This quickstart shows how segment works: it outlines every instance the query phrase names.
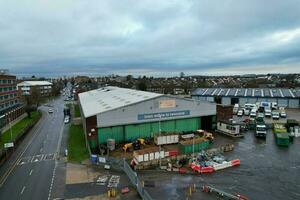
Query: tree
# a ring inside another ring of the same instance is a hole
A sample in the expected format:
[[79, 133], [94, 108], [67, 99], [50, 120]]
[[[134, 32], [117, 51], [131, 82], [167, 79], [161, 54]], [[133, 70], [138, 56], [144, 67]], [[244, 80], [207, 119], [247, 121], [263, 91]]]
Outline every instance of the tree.
[[147, 89], [147, 85], [146, 80], [142, 79], [140, 79], [137, 84], [137, 89], [139, 90], [146, 91]]
[[34, 105], [35, 103], [35, 108], [38, 108], [41, 101], [41, 96], [40, 89], [37, 87], [32, 87], [30, 96], [31, 100], [33, 103]]
[[185, 75], [184, 72], [180, 72], [180, 76], [182, 79]]
[[28, 118], [31, 118], [31, 112], [33, 109], [33, 103], [32, 99], [30, 95], [23, 95], [22, 98], [23, 104], [24, 102], [24, 107], [25, 111], [27, 114]]

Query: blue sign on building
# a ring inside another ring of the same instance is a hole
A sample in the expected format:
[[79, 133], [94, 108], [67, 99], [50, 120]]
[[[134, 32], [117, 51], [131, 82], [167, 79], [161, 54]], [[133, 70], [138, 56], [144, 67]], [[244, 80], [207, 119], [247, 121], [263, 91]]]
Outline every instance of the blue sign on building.
[[190, 110], [184, 110], [180, 111], [176, 111], [166, 112], [154, 113], [142, 114], [138, 114], [137, 118], [139, 119], [137, 120], [147, 120], [163, 118], [177, 117], [181, 116], [185, 116], [190, 115]]

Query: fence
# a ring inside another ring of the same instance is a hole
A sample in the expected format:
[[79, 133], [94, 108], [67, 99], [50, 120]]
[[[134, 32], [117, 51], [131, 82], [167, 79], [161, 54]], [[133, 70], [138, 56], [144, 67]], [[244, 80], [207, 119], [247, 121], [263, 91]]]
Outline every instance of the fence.
[[144, 185], [142, 181], [141, 182], [137, 175], [137, 174], [130, 166], [126, 161], [125, 159], [119, 159], [111, 157], [106, 157], [105, 160], [106, 160], [105, 163], [107, 163], [111, 165], [111, 166], [115, 168], [120, 169], [125, 172], [131, 183], [134, 185], [142, 199], [145, 200], [152, 200], [152, 199], [148, 192], [144, 189]]
[[132, 169], [127, 162], [123, 158], [123, 169], [126, 174], [130, 180], [131, 182], [136, 188], [138, 192], [142, 198], [144, 200], [152, 200], [152, 199], [148, 192], [144, 189], [144, 185], [139, 179], [135, 171], [132, 170]]

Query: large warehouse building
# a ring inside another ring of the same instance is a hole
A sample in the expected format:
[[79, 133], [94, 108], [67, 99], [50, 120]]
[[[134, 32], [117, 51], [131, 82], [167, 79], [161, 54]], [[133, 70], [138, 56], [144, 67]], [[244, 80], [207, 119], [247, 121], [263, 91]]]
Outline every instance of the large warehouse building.
[[215, 102], [219, 104], [228, 105], [232, 105], [237, 104], [243, 105], [247, 103], [266, 102], [277, 102], [278, 106], [282, 107], [293, 108], [300, 108], [300, 89], [274, 88], [197, 88], [192, 94], [193, 99], [209, 101], [210, 102]]
[[98, 144], [102, 144], [106, 143], [108, 139], [114, 139], [118, 143], [129, 142], [141, 137], [146, 138], [152, 137], [159, 132], [159, 127], [161, 127], [161, 131], [171, 132], [174, 131], [185, 131], [196, 130], [200, 128], [205, 129], [210, 129], [214, 126], [216, 113], [216, 105], [210, 102], [179, 98], [173, 96], [122, 88], [108, 86], [106, 87], [86, 92], [79, 94], [79, 100], [83, 121], [84, 129], [91, 146], [94, 149]]

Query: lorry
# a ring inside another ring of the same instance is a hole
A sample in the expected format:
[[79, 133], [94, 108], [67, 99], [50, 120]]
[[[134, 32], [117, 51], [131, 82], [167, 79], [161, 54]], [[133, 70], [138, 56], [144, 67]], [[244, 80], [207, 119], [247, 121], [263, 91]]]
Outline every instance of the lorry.
[[267, 128], [265, 123], [264, 120], [260, 120], [256, 121], [255, 136], [258, 138], [264, 138], [265, 140], [267, 133]]
[[282, 146], [287, 147], [289, 146], [290, 142], [289, 134], [284, 124], [278, 123], [274, 123], [273, 126], [273, 131], [275, 138], [276, 143], [278, 146]]

